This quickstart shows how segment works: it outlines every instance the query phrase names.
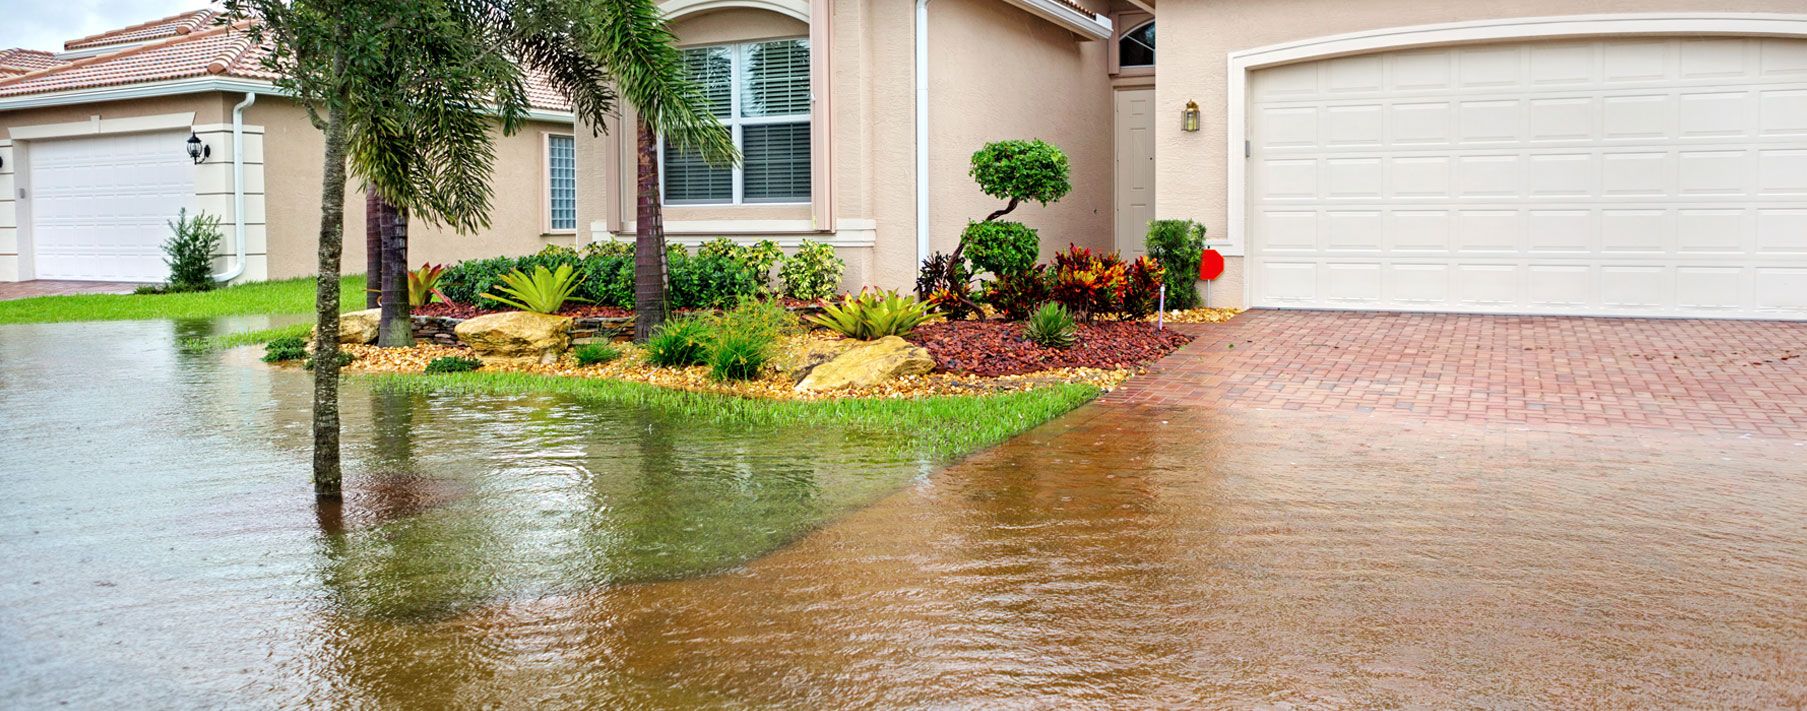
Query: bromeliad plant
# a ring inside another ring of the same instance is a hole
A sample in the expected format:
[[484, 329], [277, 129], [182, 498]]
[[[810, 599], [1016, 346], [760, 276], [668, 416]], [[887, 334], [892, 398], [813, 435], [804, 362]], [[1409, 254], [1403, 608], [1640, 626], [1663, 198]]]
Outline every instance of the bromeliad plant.
[[544, 266], [537, 266], [531, 276], [519, 270], [501, 276], [502, 285], [496, 288], [506, 296], [486, 292], [482, 297], [526, 311], [547, 314], [555, 313], [568, 301], [584, 301], [574, 296], [580, 282], [575, 276], [571, 264], [559, 265], [556, 271], [549, 270]]
[[409, 305], [412, 307], [425, 306], [435, 295], [443, 301], [451, 301], [438, 291], [437, 284], [446, 271], [446, 266], [424, 263], [421, 268], [408, 272], [407, 277]]
[[907, 334], [928, 318], [927, 304], [913, 297], [901, 295], [894, 291], [878, 291], [866, 290], [855, 296], [846, 296], [839, 305], [825, 305], [823, 314], [809, 316], [809, 321], [849, 337], [864, 340], [873, 340], [887, 336]]

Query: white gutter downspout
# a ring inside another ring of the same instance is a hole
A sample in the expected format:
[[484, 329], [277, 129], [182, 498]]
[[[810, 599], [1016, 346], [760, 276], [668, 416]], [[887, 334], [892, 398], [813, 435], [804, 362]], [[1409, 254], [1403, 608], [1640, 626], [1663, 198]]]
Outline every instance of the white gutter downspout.
[[928, 173], [928, 82], [927, 0], [915, 0], [915, 87], [916, 215], [917, 261], [918, 265], [927, 260], [930, 254]]
[[232, 148], [233, 159], [234, 241], [235, 262], [233, 267], [224, 273], [215, 275], [214, 280], [224, 283], [243, 275], [247, 267], [247, 241], [245, 221], [245, 188], [244, 165], [243, 111], [255, 103], [256, 93], [247, 92], [244, 99], [234, 106]]

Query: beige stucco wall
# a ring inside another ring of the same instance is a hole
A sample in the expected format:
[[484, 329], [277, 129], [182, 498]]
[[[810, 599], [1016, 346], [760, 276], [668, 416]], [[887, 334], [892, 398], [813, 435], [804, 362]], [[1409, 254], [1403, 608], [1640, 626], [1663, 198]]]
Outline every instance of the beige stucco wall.
[[[1174, 120], [1157, 122], [1157, 215], [1163, 218], [1194, 218], [1206, 224], [1214, 235], [1224, 233], [1228, 212], [1227, 113], [1228, 109], [1227, 60], [1228, 53], [1284, 42], [1383, 28], [1489, 19], [1611, 13], [1702, 12], [1804, 13], [1807, 5], [1801, 0], [1497, 0], [1489, 2], [1402, 0], [1269, 0], [1233, 2], [1166, 1], [1158, 4], [1161, 42], [1158, 58], [1157, 110], [1175, 116]], [[1214, 305], [1241, 305], [1244, 297], [1242, 259], [1231, 257], [1225, 276], [1213, 287]], [[1177, 116], [1187, 100], [1198, 101], [1203, 119], [1200, 132], [1181, 132]]]
[[[575, 244], [575, 233], [545, 234], [545, 175], [543, 143], [545, 132], [571, 133], [569, 125], [532, 121], [515, 135], [502, 136], [498, 125], [490, 229], [463, 235], [443, 226], [436, 227], [417, 220], [410, 228], [409, 265], [534, 252], [547, 244]], [[300, 106], [284, 100], [264, 99], [247, 112], [246, 121], [264, 127], [270, 275], [273, 279], [305, 275], [315, 272], [322, 175], [323, 140]], [[346, 201], [345, 248], [342, 269], [345, 273], [363, 272], [365, 260], [364, 197], [354, 177], [348, 185]]]
[[[1063, 247], [1069, 242], [1106, 247], [1110, 241], [1112, 167], [1109, 81], [1104, 43], [1079, 41], [1074, 35], [999, 0], [937, 0], [930, 5], [930, 218], [933, 247], [950, 250], [967, 220], [980, 218], [1003, 204], [981, 194], [966, 174], [970, 154], [985, 142], [1005, 138], [1041, 138], [1065, 148], [1073, 165], [1074, 192], [1053, 207], [1025, 206], [1012, 216], [1042, 230], [1044, 247]], [[806, 206], [672, 206], [663, 212], [669, 237], [683, 243], [721, 234], [749, 240], [771, 237], [788, 244], [802, 238], [833, 241], [849, 266], [843, 286], [911, 287], [916, 273], [914, 3], [873, 0], [831, 0], [832, 195], [835, 224], [820, 234], [727, 229], [747, 220], [806, 222], [811, 216]], [[632, 221], [631, 142], [619, 142], [617, 126], [609, 125], [606, 137], [579, 132], [580, 225], [601, 227], [592, 234], [607, 238], [610, 210], [624, 210], [625, 221]], [[780, 13], [726, 6], [677, 19], [673, 26], [681, 44], [686, 46], [804, 35], [809, 27]]]

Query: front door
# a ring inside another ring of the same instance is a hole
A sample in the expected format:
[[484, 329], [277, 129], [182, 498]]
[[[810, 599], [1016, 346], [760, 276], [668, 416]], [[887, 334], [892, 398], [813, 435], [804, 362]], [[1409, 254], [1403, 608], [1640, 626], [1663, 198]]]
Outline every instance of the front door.
[[1148, 222], [1154, 218], [1154, 182], [1155, 168], [1153, 88], [1115, 91], [1115, 245], [1122, 257], [1128, 261], [1146, 253], [1144, 241]]

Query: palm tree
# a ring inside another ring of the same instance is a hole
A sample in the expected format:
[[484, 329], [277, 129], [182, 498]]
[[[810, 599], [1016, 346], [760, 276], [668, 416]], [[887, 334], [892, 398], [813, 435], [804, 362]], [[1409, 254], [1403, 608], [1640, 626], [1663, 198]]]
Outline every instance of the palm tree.
[[[337, 318], [345, 183], [353, 175], [395, 210], [385, 226], [384, 245], [405, 244], [408, 221], [414, 217], [469, 232], [486, 227], [493, 190], [489, 180], [494, 157], [493, 122], [499, 121], [504, 134], [519, 130], [528, 111], [527, 79], [535, 71], [570, 100], [576, 117], [600, 134], [621, 98], [637, 107], [643, 125], [719, 164], [739, 160], [727, 130], [708, 112], [699, 90], [688, 77], [670, 31], [653, 0], [226, 0], [229, 21], [242, 22], [254, 39], [271, 47], [265, 64], [281, 77], [276, 83], [302, 103], [325, 138], [315, 343], [314, 480], [317, 495], [336, 499], [340, 493]], [[406, 309], [406, 298], [399, 294], [383, 300]]]

